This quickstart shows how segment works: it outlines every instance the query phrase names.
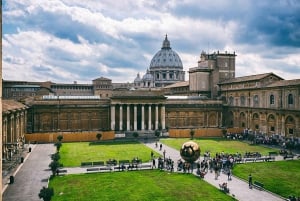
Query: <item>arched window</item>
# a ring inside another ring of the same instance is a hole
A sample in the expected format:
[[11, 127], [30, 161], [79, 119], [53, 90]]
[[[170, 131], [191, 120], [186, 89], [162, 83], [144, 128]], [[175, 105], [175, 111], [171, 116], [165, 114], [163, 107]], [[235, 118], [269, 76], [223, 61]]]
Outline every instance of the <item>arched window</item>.
[[290, 94], [288, 96], [288, 104], [290, 105], [294, 104], [293, 96], [294, 95]]
[[258, 95], [255, 95], [253, 98], [253, 102], [254, 106], [258, 106], [259, 104], [259, 99]]
[[229, 105], [233, 105], [234, 103], [234, 99], [231, 95], [229, 98]]
[[273, 94], [271, 95], [270, 96], [270, 104], [273, 105], [275, 104], [275, 98]]
[[256, 113], [253, 114], [253, 119], [259, 119], [259, 115]]
[[245, 106], [245, 96], [241, 96], [240, 99], [241, 106]]

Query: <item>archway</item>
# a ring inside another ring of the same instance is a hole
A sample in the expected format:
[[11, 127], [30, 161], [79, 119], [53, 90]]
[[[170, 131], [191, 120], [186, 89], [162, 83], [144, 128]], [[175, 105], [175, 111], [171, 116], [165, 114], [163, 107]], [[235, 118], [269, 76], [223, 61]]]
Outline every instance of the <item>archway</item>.
[[240, 127], [245, 128], [246, 126], [246, 116], [244, 112], [241, 112], [240, 115]]
[[296, 126], [295, 123], [295, 119], [291, 116], [287, 116], [285, 120], [285, 123], [286, 135], [290, 135], [290, 136], [295, 134], [295, 130]]
[[267, 118], [267, 129], [268, 133], [273, 134], [275, 134], [276, 126], [276, 119], [274, 115], [272, 114], [270, 114]]

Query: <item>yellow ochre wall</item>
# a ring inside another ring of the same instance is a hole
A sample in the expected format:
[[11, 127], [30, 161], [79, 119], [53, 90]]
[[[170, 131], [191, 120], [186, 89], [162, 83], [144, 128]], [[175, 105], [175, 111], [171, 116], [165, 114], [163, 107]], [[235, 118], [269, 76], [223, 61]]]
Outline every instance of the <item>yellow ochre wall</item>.
[[[193, 129], [194, 131], [194, 136], [195, 138], [202, 137], [223, 137], [222, 129], [216, 128], [203, 128], [201, 129]], [[191, 137], [190, 133], [191, 129], [169, 129], [169, 137], [176, 138], [182, 138], [182, 137], [186, 138]], [[239, 128], [229, 128], [225, 130], [227, 130], [227, 133], [242, 133], [243, 131], [243, 129]]]
[[49, 143], [58, 141], [57, 138], [58, 134], [63, 136], [63, 142], [71, 142], [90, 141], [95, 141], [97, 140], [96, 136], [97, 132], [102, 134], [101, 140], [110, 140], [115, 138], [115, 134], [114, 131], [103, 131], [99, 132], [95, 131], [92, 131], [88, 132], [73, 132], [45, 133], [25, 134], [25, 137], [26, 143], [30, 143], [34, 142], [41, 143]]

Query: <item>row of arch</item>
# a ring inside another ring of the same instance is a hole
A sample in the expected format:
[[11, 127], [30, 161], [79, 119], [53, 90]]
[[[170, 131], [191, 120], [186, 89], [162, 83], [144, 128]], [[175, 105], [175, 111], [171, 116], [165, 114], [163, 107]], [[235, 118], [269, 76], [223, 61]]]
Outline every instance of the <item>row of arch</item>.
[[[252, 113], [245, 112], [241, 112], [235, 117], [233, 112], [229, 112], [230, 126], [236, 126], [245, 128], [249, 128], [255, 131], [262, 131], [263, 133], [272, 134], [293, 135], [297, 134], [297, 129], [299, 126], [297, 122], [297, 118], [293, 115], [282, 115], [270, 113], [265, 116], [258, 112]], [[234, 125], [234, 120], [237, 120], [237, 125]]]

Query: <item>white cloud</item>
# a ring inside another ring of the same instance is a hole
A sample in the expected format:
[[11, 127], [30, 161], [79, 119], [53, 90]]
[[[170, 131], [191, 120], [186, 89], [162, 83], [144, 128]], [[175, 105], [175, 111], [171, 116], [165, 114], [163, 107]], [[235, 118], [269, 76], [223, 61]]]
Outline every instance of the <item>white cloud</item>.
[[[236, 75], [241, 76], [262, 73], [273, 72], [284, 78], [289, 79], [300, 77], [299, 60], [300, 49], [296, 43], [289, 46], [291, 42], [296, 41], [299, 31], [296, 24], [289, 24], [295, 31], [287, 34], [292, 39], [285, 43], [277, 40], [279, 35], [267, 35], [274, 27], [264, 26], [260, 27], [262, 22], [254, 21], [260, 18], [255, 16], [256, 12], [263, 20], [265, 4], [252, 5], [250, 1], [215, 1], [201, 0], [201, 2], [194, 0], [177, 1], [173, 0], [165, 1], [155, 0], [151, 1], [143, 0], [139, 1], [127, 0], [117, 3], [110, 0], [95, 1], [59, 0], [44, 1], [36, 0], [10, 0], [5, 2], [3, 14], [3, 78], [7, 79], [44, 81], [49, 79], [56, 82], [68, 82], [75, 80], [86, 82], [98, 77], [105, 76], [116, 82], [132, 82], [138, 72], [145, 73], [154, 54], [160, 50], [164, 35], [168, 34], [171, 46], [181, 57], [185, 71], [197, 65], [198, 58], [202, 50], [209, 52], [220, 51], [236, 51]], [[277, 10], [266, 12], [266, 20], [271, 15], [278, 24], [283, 22], [279, 16], [274, 15]], [[288, 40], [282, 37], [282, 41]]]

